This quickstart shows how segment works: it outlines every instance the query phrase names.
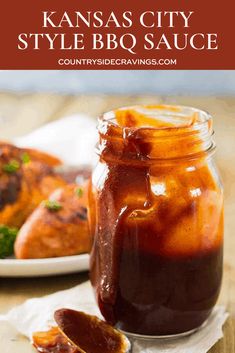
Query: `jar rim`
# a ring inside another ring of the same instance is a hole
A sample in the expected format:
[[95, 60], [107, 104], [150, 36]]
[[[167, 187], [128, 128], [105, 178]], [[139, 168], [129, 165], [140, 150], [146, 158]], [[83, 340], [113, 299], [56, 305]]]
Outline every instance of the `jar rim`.
[[[143, 115], [145, 119], [145, 111], [141, 110], [137, 111], [137, 119], [135, 115], [136, 109], [148, 109], [149, 106], [143, 105], [134, 105], [136, 106], [126, 107], [105, 113], [99, 117], [98, 131], [100, 136], [100, 142], [98, 150], [103, 156], [111, 155], [111, 150], [113, 155], [122, 158], [127, 155], [129, 159], [156, 160], [163, 160], [181, 158], [193, 158], [205, 153], [210, 154], [214, 151], [215, 147], [212, 137], [213, 133], [212, 120], [212, 116], [205, 111], [192, 107], [180, 105], [159, 105], [150, 107], [156, 107], [155, 111], [166, 114], [166, 119], [159, 115], [159, 122], [162, 118], [163, 123], [160, 127], [150, 126], [148, 118], [146, 126], [140, 126], [138, 119], [140, 113], [140, 121], [146, 121], [142, 117]], [[122, 110], [126, 110], [127, 116], [124, 115], [124, 121], [120, 120], [120, 125], [116, 118], [116, 113]], [[146, 116], [151, 118], [150, 123], [155, 116], [150, 109], [150, 113]], [[130, 113], [130, 125], [124, 126], [124, 123], [129, 122], [128, 118]], [[131, 146], [131, 152], [127, 152], [127, 146]], [[176, 121], [176, 125], [173, 125], [172, 121]], [[134, 119], [132, 124], [132, 114]], [[170, 124], [166, 124], [169, 120]]]
[[[101, 115], [98, 119], [99, 124], [98, 129], [101, 133], [105, 131], [102, 124], [105, 124], [107, 129], [108, 125], [112, 129], [113, 137], [123, 137], [123, 132], [127, 133], [128, 130], [133, 132], [134, 131], [136, 132], [136, 136], [138, 136], [138, 132], [143, 136], [149, 135], [153, 134], [154, 137], [162, 138], [167, 137], [171, 137], [188, 134], [193, 134], [201, 131], [205, 126], [207, 129], [211, 136], [213, 134], [212, 123], [212, 117], [207, 111], [189, 106], [183, 105], [173, 105], [159, 104], [157, 109], [162, 110], [161, 116], [162, 115], [170, 116], [172, 114], [182, 117], [187, 117], [189, 113], [193, 114], [197, 114], [200, 119], [196, 121], [196, 124], [192, 124], [179, 126], [158, 127], [150, 126], [130, 127], [120, 126], [116, 121], [115, 110], [108, 111]], [[131, 106], [127, 106], [120, 108], [120, 110], [141, 108], [142, 107], [148, 107], [151, 105], [135, 105]]]

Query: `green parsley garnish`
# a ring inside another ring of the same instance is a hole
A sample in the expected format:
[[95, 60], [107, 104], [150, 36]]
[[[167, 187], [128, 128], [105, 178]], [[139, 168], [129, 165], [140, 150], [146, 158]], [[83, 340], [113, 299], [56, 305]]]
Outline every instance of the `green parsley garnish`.
[[16, 160], [11, 160], [10, 162], [2, 166], [4, 167], [2, 167], [3, 171], [4, 171], [8, 173], [15, 173], [20, 167], [20, 163]]
[[78, 197], [82, 197], [83, 195], [83, 189], [81, 188], [76, 188], [75, 192]]
[[25, 152], [21, 155], [21, 159], [24, 164], [26, 164], [30, 162], [31, 160], [31, 159], [28, 153], [26, 152]]
[[13, 254], [14, 250], [14, 244], [18, 231], [18, 229], [9, 227], [4, 225], [0, 225], [0, 258], [4, 258]]
[[59, 211], [62, 207], [62, 206], [59, 202], [52, 200], [47, 200], [43, 201], [43, 206], [49, 210], [52, 211]]

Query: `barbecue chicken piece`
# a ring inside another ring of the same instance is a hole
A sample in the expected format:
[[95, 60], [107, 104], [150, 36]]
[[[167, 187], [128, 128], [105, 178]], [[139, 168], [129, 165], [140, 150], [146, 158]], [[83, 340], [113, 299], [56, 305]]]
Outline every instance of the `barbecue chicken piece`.
[[61, 176], [60, 176], [54, 171], [54, 167], [60, 165], [61, 163], [58, 159], [45, 153], [30, 149], [22, 149], [10, 144], [1, 142], [0, 145], [0, 223], [12, 227], [20, 227], [38, 204], [44, 199], [48, 197], [52, 191], [62, 186], [66, 183]]
[[89, 252], [91, 244], [91, 239], [89, 235], [87, 217], [87, 186], [81, 187], [75, 184], [70, 184], [57, 190], [45, 201], [40, 204], [23, 225], [18, 234], [15, 244], [15, 254], [18, 259], [37, 258], [47, 258], [74, 255]]

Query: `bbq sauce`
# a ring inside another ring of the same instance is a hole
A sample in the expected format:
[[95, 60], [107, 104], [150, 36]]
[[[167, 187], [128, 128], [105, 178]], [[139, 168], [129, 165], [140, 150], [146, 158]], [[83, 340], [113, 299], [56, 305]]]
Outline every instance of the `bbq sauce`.
[[41, 332], [35, 332], [33, 336], [33, 344], [39, 353], [81, 353], [81, 352], [76, 346], [72, 345], [69, 341], [61, 332], [58, 327], [52, 327], [50, 330]]
[[72, 343], [72, 345], [77, 346], [78, 352], [91, 353], [126, 353], [129, 348], [129, 343], [125, 337], [125, 336], [120, 333], [105, 322], [101, 320], [94, 316], [81, 312], [69, 309], [60, 309], [55, 312], [55, 319], [58, 325], [61, 332], [66, 336], [68, 341]]
[[[135, 251], [123, 250], [120, 259], [119, 277], [117, 294], [113, 310], [116, 326], [125, 331], [148, 335], [167, 335], [176, 334], [189, 331], [198, 327], [207, 319], [211, 311], [217, 300], [220, 291], [222, 267], [222, 248], [211, 253], [180, 259], [175, 259], [152, 255], [140, 251], [137, 257]], [[101, 307], [101, 311], [107, 315], [109, 308], [106, 311], [105, 303], [100, 303]], [[137, 270], [141, 267], [141, 271]]]
[[90, 227], [94, 240], [91, 255], [91, 280], [101, 312], [108, 322], [129, 333], [144, 335], [173, 335], [186, 332], [199, 327], [208, 317], [216, 302], [220, 291], [222, 271], [223, 227], [223, 191], [211, 155], [213, 149], [211, 120], [205, 113], [187, 108], [159, 106], [155, 107], [136, 107], [122, 109], [102, 119], [99, 126], [100, 142], [98, 150], [100, 162], [93, 174], [90, 190]]

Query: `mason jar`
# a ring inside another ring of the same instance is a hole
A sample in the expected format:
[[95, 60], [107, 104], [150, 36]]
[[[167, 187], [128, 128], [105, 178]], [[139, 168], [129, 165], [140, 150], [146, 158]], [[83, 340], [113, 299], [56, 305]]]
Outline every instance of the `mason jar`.
[[100, 117], [98, 125], [99, 141], [97, 148], [99, 162], [93, 173], [89, 193], [89, 220], [93, 241], [91, 256], [90, 271], [91, 280], [100, 310], [106, 321], [130, 335], [148, 337], [169, 336], [189, 333], [201, 326], [208, 318], [217, 300], [221, 288], [223, 249], [223, 190], [214, 159], [215, 144], [212, 139], [212, 118], [208, 113], [191, 107], [159, 105], [161, 106], [133, 106], [106, 113]]

